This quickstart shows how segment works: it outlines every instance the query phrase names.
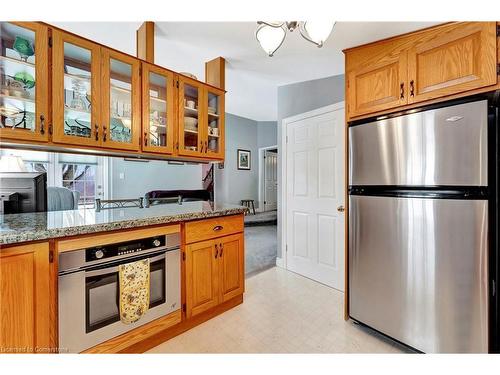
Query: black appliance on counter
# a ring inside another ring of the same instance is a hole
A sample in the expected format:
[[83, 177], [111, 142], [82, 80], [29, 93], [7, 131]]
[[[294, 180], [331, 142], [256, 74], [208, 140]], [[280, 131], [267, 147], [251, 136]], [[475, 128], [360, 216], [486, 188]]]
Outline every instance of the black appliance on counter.
[[1, 202], [0, 213], [5, 214], [19, 213], [38, 212], [47, 211], [47, 177], [45, 172], [0, 172], [0, 190]]

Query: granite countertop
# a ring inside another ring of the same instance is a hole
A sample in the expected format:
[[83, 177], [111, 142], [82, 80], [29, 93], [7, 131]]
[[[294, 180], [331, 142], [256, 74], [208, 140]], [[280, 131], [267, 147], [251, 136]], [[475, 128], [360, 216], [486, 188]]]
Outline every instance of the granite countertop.
[[98, 212], [94, 209], [87, 209], [17, 214], [0, 215], [0, 245], [64, 237], [78, 235], [154, 225], [238, 214], [244, 213], [247, 209], [241, 206], [224, 204], [218, 204], [212, 205], [207, 202], [195, 201], [197, 202], [184, 202], [180, 204], [168, 204], [152, 206], [147, 208], [120, 208], [108, 209]]

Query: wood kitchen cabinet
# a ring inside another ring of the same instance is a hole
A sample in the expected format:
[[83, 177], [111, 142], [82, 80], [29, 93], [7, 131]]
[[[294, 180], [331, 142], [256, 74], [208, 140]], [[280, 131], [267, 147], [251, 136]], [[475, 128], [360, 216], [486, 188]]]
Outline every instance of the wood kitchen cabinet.
[[178, 104], [178, 124], [179, 134], [178, 132], [179, 155], [194, 156], [212, 159], [224, 159], [224, 119], [225, 103], [224, 99], [225, 92], [214, 87], [210, 87], [183, 75], [179, 75]]
[[49, 109], [48, 50], [49, 52], [48, 28], [41, 24], [34, 22], [0, 22], [0, 138], [43, 142], [48, 140]]
[[174, 129], [176, 120], [175, 115], [175, 95], [176, 81], [173, 72], [148, 63], [142, 62], [142, 123], [143, 127], [142, 150], [144, 151], [165, 154], [173, 154], [174, 150], [175, 133]]
[[186, 301], [186, 311], [187, 319], [243, 294], [244, 290], [244, 249], [243, 218], [242, 214], [236, 216], [208, 219], [185, 223], [185, 240], [188, 244], [185, 247]]
[[378, 114], [409, 105], [455, 95], [468, 95], [473, 89], [496, 90], [498, 81], [497, 72], [497, 22], [462, 22], [443, 25], [345, 50], [346, 62], [346, 99], [348, 119], [374, 114]]
[[49, 243], [36, 243], [0, 249], [0, 353], [33, 352], [44, 352], [50, 345], [49, 290]]
[[467, 91], [474, 89], [497, 84], [496, 22], [467, 22], [465, 23], [455, 24], [429, 31], [416, 40], [408, 52], [408, 69], [409, 103], [417, 102]]
[[141, 94], [140, 61], [128, 55], [101, 46], [102, 68], [102, 94], [101, 92], [102, 106], [103, 146], [109, 148], [138, 151], [140, 149], [141, 129]]
[[101, 46], [84, 39], [55, 29], [52, 34], [52, 82], [53, 142], [81, 146], [101, 146], [103, 139], [103, 134], [101, 112], [102, 108], [101, 71]]
[[347, 72], [347, 105], [351, 117], [384, 110], [406, 104], [408, 100], [407, 87], [407, 52], [402, 47], [401, 43], [388, 42], [369, 47], [355, 52], [346, 56], [346, 66], [351, 67], [358, 64]]

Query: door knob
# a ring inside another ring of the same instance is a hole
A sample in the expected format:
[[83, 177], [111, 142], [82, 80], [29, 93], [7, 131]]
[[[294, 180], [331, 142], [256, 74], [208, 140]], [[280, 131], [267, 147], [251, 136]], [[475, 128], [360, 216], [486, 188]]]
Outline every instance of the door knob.
[[344, 212], [345, 210], [344, 206], [342, 205], [341, 205], [337, 207], [337, 211], [340, 212]]

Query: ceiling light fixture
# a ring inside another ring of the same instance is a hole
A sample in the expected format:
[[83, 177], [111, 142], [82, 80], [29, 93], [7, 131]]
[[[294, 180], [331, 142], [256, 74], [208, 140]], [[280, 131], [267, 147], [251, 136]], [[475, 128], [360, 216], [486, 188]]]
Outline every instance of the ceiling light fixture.
[[326, 21], [311, 21], [301, 22], [297, 21], [281, 22], [275, 22], [257, 21], [258, 26], [255, 35], [257, 40], [266, 53], [267, 53], [271, 58], [283, 43], [286, 36], [287, 30], [292, 32], [297, 28], [304, 39], [314, 44], [318, 47], [322, 47], [324, 43], [329, 36], [336, 22]]

